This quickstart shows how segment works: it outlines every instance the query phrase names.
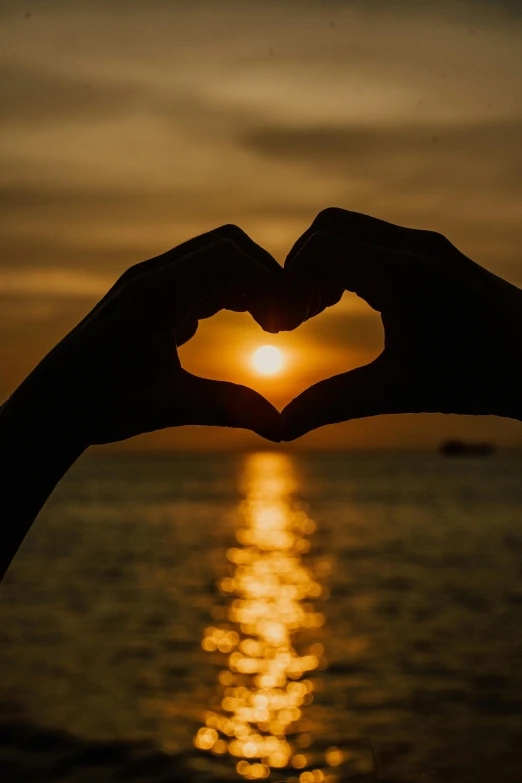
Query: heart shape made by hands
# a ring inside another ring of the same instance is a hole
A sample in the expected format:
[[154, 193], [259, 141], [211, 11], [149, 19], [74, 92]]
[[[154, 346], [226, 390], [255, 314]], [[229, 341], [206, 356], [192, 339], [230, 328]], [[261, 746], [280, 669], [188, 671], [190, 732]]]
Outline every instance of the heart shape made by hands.
[[[248, 428], [273, 441], [292, 440], [322, 425], [386, 413], [428, 412], [490, 414], [519, 418], [522, 393], [522, 295], [520, 290], [471, 262], [440, 234], [408, 229], [352, 212], [330, 208], [322, 212], [292, 248], [283, 267], [239, 229], [229, 225], [190, 240], [160, 256], [131, 267], [96, 306], [37, 366], [7, 402], [10, 412], [29, 431], [43, 430], [42, 438], [59, 430], [75, 441], [75, 448], [116, 441], [167, 427], [189, 424]], [[261, 395], [246, 386], [198, 377], [182, 368], [176, 349], [195, 335], [199, 321], [225, 309], [250, 313], [266, 332], [290, 331], [339, 301], [344, 291], [354, 292], [381, 314], [385, 335], [384, 351], [370, 364], [315, 383], [292, 400], [281, 413]]]
[[405, 228], [361, 214], [335, 208], [323, 210], [289, 252], [284, 268], [238, 229], [229, 227], [232, 241], [269, 270], [270, 281], [267, 288], [251, 291], [239, 301], [222, 304], [230, 309], [248, 310], [265, 332], [290, 331], [340, 301], [345, 290], [355, 293], [381, 315], [385, 336], [384, 350], [372, 363], [318, 382], [301, 393], [284, 408], [272, 432], [277, 440], [291, 440], [325, 424], [388, 413], [431, 412], [498, 415], [518, 418], [522, 393], [522, 327], [519, 314], [522, 308], [521, 292], [469, 260], [444, 237], [433, 232]]
[[[7, 515], [13, 519], [0, 563], [0, 573], [4, 572], [33, 518], [61, 476], [88, 446], [122, 440], [143, 433], [185, 424], [246, 427], [273, 441], [291, 440], [325, 424], [384, 413], [432, 412], [497, 415], [522, 420], [522, 291], [469, 260], [441, 235], [397, 226], [344, 210], [330, 209], [322, 212], [291, 250], [284, 268], [236, 227], [225, 227], [130, 268], [82, 321], [40, 363], [0, 408], [0, 426], [8, 454], [3, 465]], [[194, 335], [199, 320], [224, 308], [250, 312], [266, 331], [292, 330], [339, 300], [344, 290], [354, 292], [381, 314], [385, 335], [384, 351], [369, 365], [328, 378], [304, 390], [280, 413], [262, 396], [248, 387], [196, 377], [181, 367], [176, 347]], [[33, 476], [33, 491], [26, 497], [26, 476]]]

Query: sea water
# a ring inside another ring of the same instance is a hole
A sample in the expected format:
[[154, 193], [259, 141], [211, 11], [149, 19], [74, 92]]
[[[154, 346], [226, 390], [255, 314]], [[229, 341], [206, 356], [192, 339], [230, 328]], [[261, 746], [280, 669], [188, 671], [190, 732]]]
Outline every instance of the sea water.
[[161, 457], [83, 457], [58, 488], [34, 526], [0, 589], [0, 777], [2, 781], [221, 781], [258, 779], [307, 783], [334, 781], [519, 783], [522, 772], [522, 458], [515, 456], [452, 459], [420, 454], [287, 454], [276, 451], [251, 454]]

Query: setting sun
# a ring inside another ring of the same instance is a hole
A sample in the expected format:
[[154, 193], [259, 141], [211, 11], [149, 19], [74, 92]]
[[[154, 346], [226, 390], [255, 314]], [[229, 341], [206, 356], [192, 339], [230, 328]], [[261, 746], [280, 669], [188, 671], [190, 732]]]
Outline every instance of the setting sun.
[[284, 355], [282, 351], [274, 346], [270, 345], [265, 345], [258, 348], [252, 355], [252, 364], [256, 371], [263, 375], [273, 375], [277, 373], [282, 369], [284, 362]]

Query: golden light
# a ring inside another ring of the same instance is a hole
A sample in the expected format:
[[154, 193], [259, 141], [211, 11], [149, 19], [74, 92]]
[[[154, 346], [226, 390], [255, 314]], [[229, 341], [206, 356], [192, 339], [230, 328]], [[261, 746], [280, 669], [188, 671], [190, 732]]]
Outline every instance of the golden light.
[[[227, 667], [219, 675], [221, 704], [205, 715], [205, 726], [199, 729], [195, 739], [196, 748], [219, 755], [228, 753], [234, 759], [237, 772], [247, 780], [262, 780], [269, 777], [272, 769], [292, 769], [297, 772], [296, 783], [321, 783], [326, 779], [321, 770], [305, 770], [314, 758], [301, 752], [312, 744], [312, 736], [303, 733], [303, 711], [313, 700], [314, 683], [305, 677], [319, 668], [324, 654], [323, 645], [317, 642], [305, 643], [297, 637], [300, 631], [312, 631], [324, 623], [324, 618], [311, 602], [321, 595], [321, 588], [301, 554], [310, 548], [305, 538], [316, 530], [316, 526], [303, 509], [295, 505], [294, 493], [298, 485], [289, 458], [281, 454], [260, 453], [249, 457], [243, 481], [244, 498], [238, 510], [236, 536], [239, 545], [228, 548], [229, 574], [219, 581], [220, 593], [231, 598], [226, 607], [226, 621], [221, 625], [211, 625], [204, 630], [202, 649], [221, 657], [219, 662]], [[329, 748], [330, 758], [339, 763], [337, 749]], [[287, 737], [299, 736], [298, 748]]]
[[343, 752], [335, 747], [331, 747], [327, 749], [325, 756], [328, 765], [332, 767], [338, 766], [342, 764], [344, 759]]
[[277, 373], [282, 369], [284, 362], [284, 353], [278, 348], [271, 345], [264, 345], [255, 350], [252, 356], [252, 365], [257, 372], [263, 375], [273, 375]]

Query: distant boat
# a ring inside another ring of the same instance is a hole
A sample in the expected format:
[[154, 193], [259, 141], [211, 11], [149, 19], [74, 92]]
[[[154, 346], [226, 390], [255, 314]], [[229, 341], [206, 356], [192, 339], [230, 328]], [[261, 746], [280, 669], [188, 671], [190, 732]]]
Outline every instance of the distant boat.
[[489, 442], [483, 442], [473, 443], [467, 442], [457, 439], [448, 439], [440, 444], [439, 449], [440, 454], [447, 457], [454, 457], [467, 456], [482, 457], [489, 456], [495, 453], [496, 449], [495, 445]]

